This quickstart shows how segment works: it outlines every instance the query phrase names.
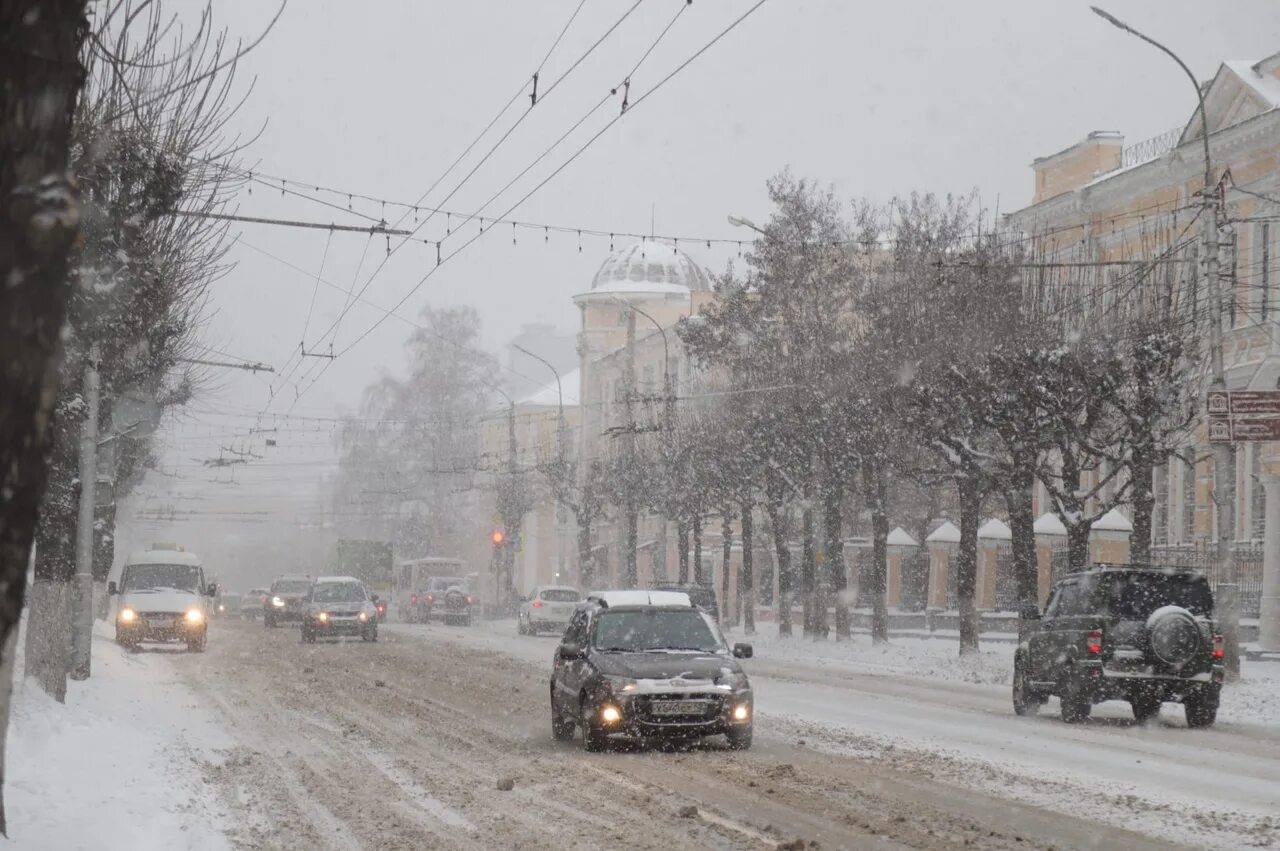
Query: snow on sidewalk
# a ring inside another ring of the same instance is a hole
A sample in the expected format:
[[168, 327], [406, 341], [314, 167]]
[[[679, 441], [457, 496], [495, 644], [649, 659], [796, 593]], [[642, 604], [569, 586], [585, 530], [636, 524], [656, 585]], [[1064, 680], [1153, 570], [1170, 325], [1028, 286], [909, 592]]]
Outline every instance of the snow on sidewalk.
[[217, 750], [230, 742], [189, 690], [174, 680], [172, 666], [187, 660], [167, 657], [167, 648], [127, 655], [104, 634], [97, 634], [93, 646], [93, 676], [85, 682], [70, 682], [65, 706], [59, 704], [17, 672], [6, 764], [6, 802], [12, 847], [20, 849], [190, 849], [200, 851], [229, 848], [224, 831], [231, 819], [202, 780], [204, 765], [223, 761]]

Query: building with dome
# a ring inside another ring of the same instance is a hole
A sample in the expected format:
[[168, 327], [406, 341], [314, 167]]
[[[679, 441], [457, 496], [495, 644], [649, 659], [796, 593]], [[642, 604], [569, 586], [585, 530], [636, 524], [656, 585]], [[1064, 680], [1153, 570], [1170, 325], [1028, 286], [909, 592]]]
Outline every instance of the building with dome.
[[[605, 462], [622, 448], [632, 422], [646, 436], [660, 435], [664, 420], [664, 370], [670, 370], [671, 384], [677, 394], [693, 380], [695, 370], [674, 328], [681, 319], [695, 315], [714, 299], [711, 277], [704, 268], [670, 241], [644, 239], [610, 254], [593, 277], [590, 289], [573, 296], [580, 313], [578, 351], [580, 359], [578, 396], [580, 403], [577, 447], [583, 470], [594, 460]], [[675, 558], [674, 537], [657, 518], [641, 512], [637, 565], [641, 584], [647, 584], [656, 564], [672, 564]], [[596, 528], [594, 565], [600, 582], [618, 582], [625, 537], [624, 522], [615, 518]]]

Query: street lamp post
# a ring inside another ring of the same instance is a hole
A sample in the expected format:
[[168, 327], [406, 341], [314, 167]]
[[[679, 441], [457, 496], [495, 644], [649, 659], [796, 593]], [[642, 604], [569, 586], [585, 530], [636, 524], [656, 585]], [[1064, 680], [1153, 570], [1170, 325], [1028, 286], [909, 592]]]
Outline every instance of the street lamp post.
[[561, 377], [556, 367], [544, 358], [516, 344], [512, 344], [514, 348], [540, 362], [549, 368], [555, 377], [557, 385], [558, 403], [558, 449], [562, 464], [566, 459], [566, 425]]
[[[1202, 136], [1204, 168], [1202, 194], [1203, 213], [1202, 236], [1205, 252], [1205, 273], [1208, 280], [1211, 313], [1210, 346], [1211, 391], [1223, 392], [1227, 388], [1223, 355], [1223, 301], [1219, 276], [1219, 197], [1212, 167], [1207, 113], [1200, 84], [1185, 62], [1170, 49], [1094, 5], [1092, 10], [1109, 23], [1155, 47], [1175, 61], [1190, 81], [1196, 93]], [[1225, 641], [1225, 665], [1229, 674], [1239, 673], [1239, 583], [1233, 549], [1235, 514], [1232, 495], [1233, 445], [1226, 442], [1213, 443], [1214, 477], [1214, 499], [1217, 509], [1218, 560], [1221, 567], [1221, 582], [1217, 589], [1218, 604]]]
[[[515, 418], [516, 412], [514, 399], [503, 390], [495, 386], [492, 388], [508, 402], [508, 448], [507, 471], [508, 475], [506, 499], [499, 498], [500, 507], [505, 504], [508, 511], [520, 511], [517, 496], [517, 443]], [[505, 607], [509, 601], [514, 581], [514, 539], [519, 532], [522, 518], [514, 516], [503, 516], [503, 523], [505, 537], [501, 544], [503, 555], [501, 569], [502, 576], [499, 580], [504, 586], [498, 592], [498, 598], [495, 602], [501, 607]]]

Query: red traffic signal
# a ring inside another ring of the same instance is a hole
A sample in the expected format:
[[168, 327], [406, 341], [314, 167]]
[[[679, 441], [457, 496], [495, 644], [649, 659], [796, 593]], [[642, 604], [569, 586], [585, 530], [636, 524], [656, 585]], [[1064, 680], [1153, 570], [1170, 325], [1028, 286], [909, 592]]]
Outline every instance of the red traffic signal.
[[490, 534], [491, 541], [495, 546], [503, 544], [505, 540], [505, 533], [501, 530], [496, 529]]

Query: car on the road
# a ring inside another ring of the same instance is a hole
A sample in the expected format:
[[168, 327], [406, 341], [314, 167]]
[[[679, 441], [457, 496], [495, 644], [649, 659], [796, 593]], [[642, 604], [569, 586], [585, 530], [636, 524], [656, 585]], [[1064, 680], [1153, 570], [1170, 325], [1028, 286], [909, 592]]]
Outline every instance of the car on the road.
[[377, 595], [370, 595], [363, 583], [357, 578], [348, 576], [323, 576], [317, 578], [310, 586], [304, 598], [301, 626], [301, 638], [304, 643], [314, 643], [318, 638], [359, 637], [368, 642], [378, 641]]
[[1128, 701], [1137, 720], [1143, 723], [1157, 716], [1163, 702], [1182, 702], [1189, 727], [1207, 727], [1215, 722], [1224, 675], [1224, 641], [1214, 617], [1214, 597], [1205, 575], [1190, 569], [1100, 565], [1065, 577], [1054, 585], [1043, 614], [1031, 609], [1023, 614], [1034, 621], [1031, 632], [1015, 651], [1012, 692], [1017, 715], [1034, 715], [1049, 696], [1058, 696], [1062, 720], [1071, 723], [1087, 719], [1094, 704], [1115, 699]]
[[268, 628], [275, 628], [283, 622], [301, 622], [303, 615], [303, 601], [308, 593], [313, 582], [312, 576], [298, 574], [286, 574], [275, 579], [269, 589], [264, 603], [263, 612], [264, 625]]
[[518, 633], [524, 635], [534, 635], [544, 631], [563, 632], [582, 597], [576, 589], [568, 586], [537, 586], [521, 601], [518, 612]]
[[653, 585], [653, 590], [660, 590], [686, 593], [694, 604], [718, 623], [719, 619], [718, 603], [715, 591], [711, 586], [691, 583], [667, 582], [658, 582]]
[[116, 641], [127, 649], [136, 649], [141, 642], [184, 641], [191, 652], [202, 652], [206, 647], [210, 600], [217, 592], [216, 585], [207, 583], [200, 560], [194, 553], [178, 550], [153, 549], [129, 555], [118, 582], [108, 582], [108, 593], [116, 598]]
[[413, 620], [423, 623], [429, 623], [434, 619], [439, 619], [447, 625], [457, 625], [468, 626], [472, 625], [472, 611], [474, 601], [465, 578], [436, 576], [428, 578], [425, 590], [414, 600]]
[[215, 599], [213, 611], [214, 616], [221, 618], [239, 617], [240, 613], [242, 596], [238, 594], [228, 594], [224, 593]]
[[752, 744], [754, 707], [751, 685], [738, 660], [752, 657], [752, 645], [739, 643], [729, 647], [715, 622], [682, 592], [631, 590], [594, 592], [577, 608], [554, 655], [550, 689], [551, 729], [556, 740], [568, 741], [580, 730], [585, 750], [601, 751], [614, 736], [689, 740], [723, 734], [732, 749], [748, 749]]
[[247, 592], [241, 599], [239, 614], [242, 618], [253, 620], [263, 616], [270, 600], [270, 593], [268, 588], [255, 588]]

